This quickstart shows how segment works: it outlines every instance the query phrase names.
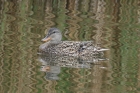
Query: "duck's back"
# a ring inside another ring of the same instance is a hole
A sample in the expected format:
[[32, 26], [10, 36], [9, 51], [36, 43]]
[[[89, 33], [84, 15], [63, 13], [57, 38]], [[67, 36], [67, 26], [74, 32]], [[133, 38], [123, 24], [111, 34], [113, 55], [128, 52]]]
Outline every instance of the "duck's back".
[[95, 46], [93, 45], [93, 41], [62, 41], [61, 43], [55, 44], [50, 44], [45, 48], [45, 52], [52, 54], [65, 55], [75, 56], [82, 55], [88, 55], [93, 53]]

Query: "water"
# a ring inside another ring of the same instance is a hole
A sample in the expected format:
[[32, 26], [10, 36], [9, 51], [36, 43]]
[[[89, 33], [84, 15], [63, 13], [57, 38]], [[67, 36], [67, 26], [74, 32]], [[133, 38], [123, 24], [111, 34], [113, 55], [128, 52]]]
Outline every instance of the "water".
[[[0, 0], [0, 82], [0, 93], [139, 93], [140, 89], [140, 73], [139, 60], [140, 52], [139, 54], [140, 46], [140, 31], [140, 4], [139, 0], [64, 0], [63, 2], [60, 0]], [[58, 57], [61, 59], [55, 58], [58, 60], [49, 61], [48, 63], [44, 62], [48, 59], [46, 56], [38, 56], [38, 47], [42, 44], [41, 40], [45, 35], [50, 27], [55, 27], [59, 28], [62, 32], [63, 36], [63, 41], [67, 40], [74, 41], [85, 41], [92, 40], [97, 45], [101, 47], [109, 49], [109, 50], [104, 52], [104, 56], [100, 57], [96, 57], [94, 62], [90, 62], [80, 63], [78, 59], [76, 59], [69, 57]]]

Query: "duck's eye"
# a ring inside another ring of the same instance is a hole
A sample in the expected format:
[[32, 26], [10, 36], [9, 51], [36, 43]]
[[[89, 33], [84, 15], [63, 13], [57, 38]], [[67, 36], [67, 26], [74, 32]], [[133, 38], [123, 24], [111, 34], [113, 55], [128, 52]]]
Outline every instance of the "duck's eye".
[[50, 34], [52, 34], [57, 33], [55, 31]]

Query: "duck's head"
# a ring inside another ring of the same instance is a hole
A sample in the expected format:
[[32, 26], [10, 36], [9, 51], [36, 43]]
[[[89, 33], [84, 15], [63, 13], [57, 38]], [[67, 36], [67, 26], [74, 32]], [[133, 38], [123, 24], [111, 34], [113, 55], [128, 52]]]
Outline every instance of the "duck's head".
[[54, 43], [59, 43], [61, 41], [62, 37], [62, 35], [59, 29], [55, 28], [50, 28], [45, 38], [42, 39], [42, 41], [46, 42], [50, 41], [48, 42], [52, 43], [56, 44]]

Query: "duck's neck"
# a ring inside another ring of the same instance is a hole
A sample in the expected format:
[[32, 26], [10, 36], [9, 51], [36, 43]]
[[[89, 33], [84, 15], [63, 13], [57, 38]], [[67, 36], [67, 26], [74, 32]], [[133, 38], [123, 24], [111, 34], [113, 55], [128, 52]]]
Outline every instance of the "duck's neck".
[[48, 42], [46, 42], [44, 43], [39, 46], [39, 50], [46, 50], [44, 49], [48, 46]]
[[44, 42], [46, 43], [42, 44], [39, 46], [39, 50], [44, 50], [49, 46], [56, 44], [59, 44], [63, 41], [50, 41], [48, 42]]

